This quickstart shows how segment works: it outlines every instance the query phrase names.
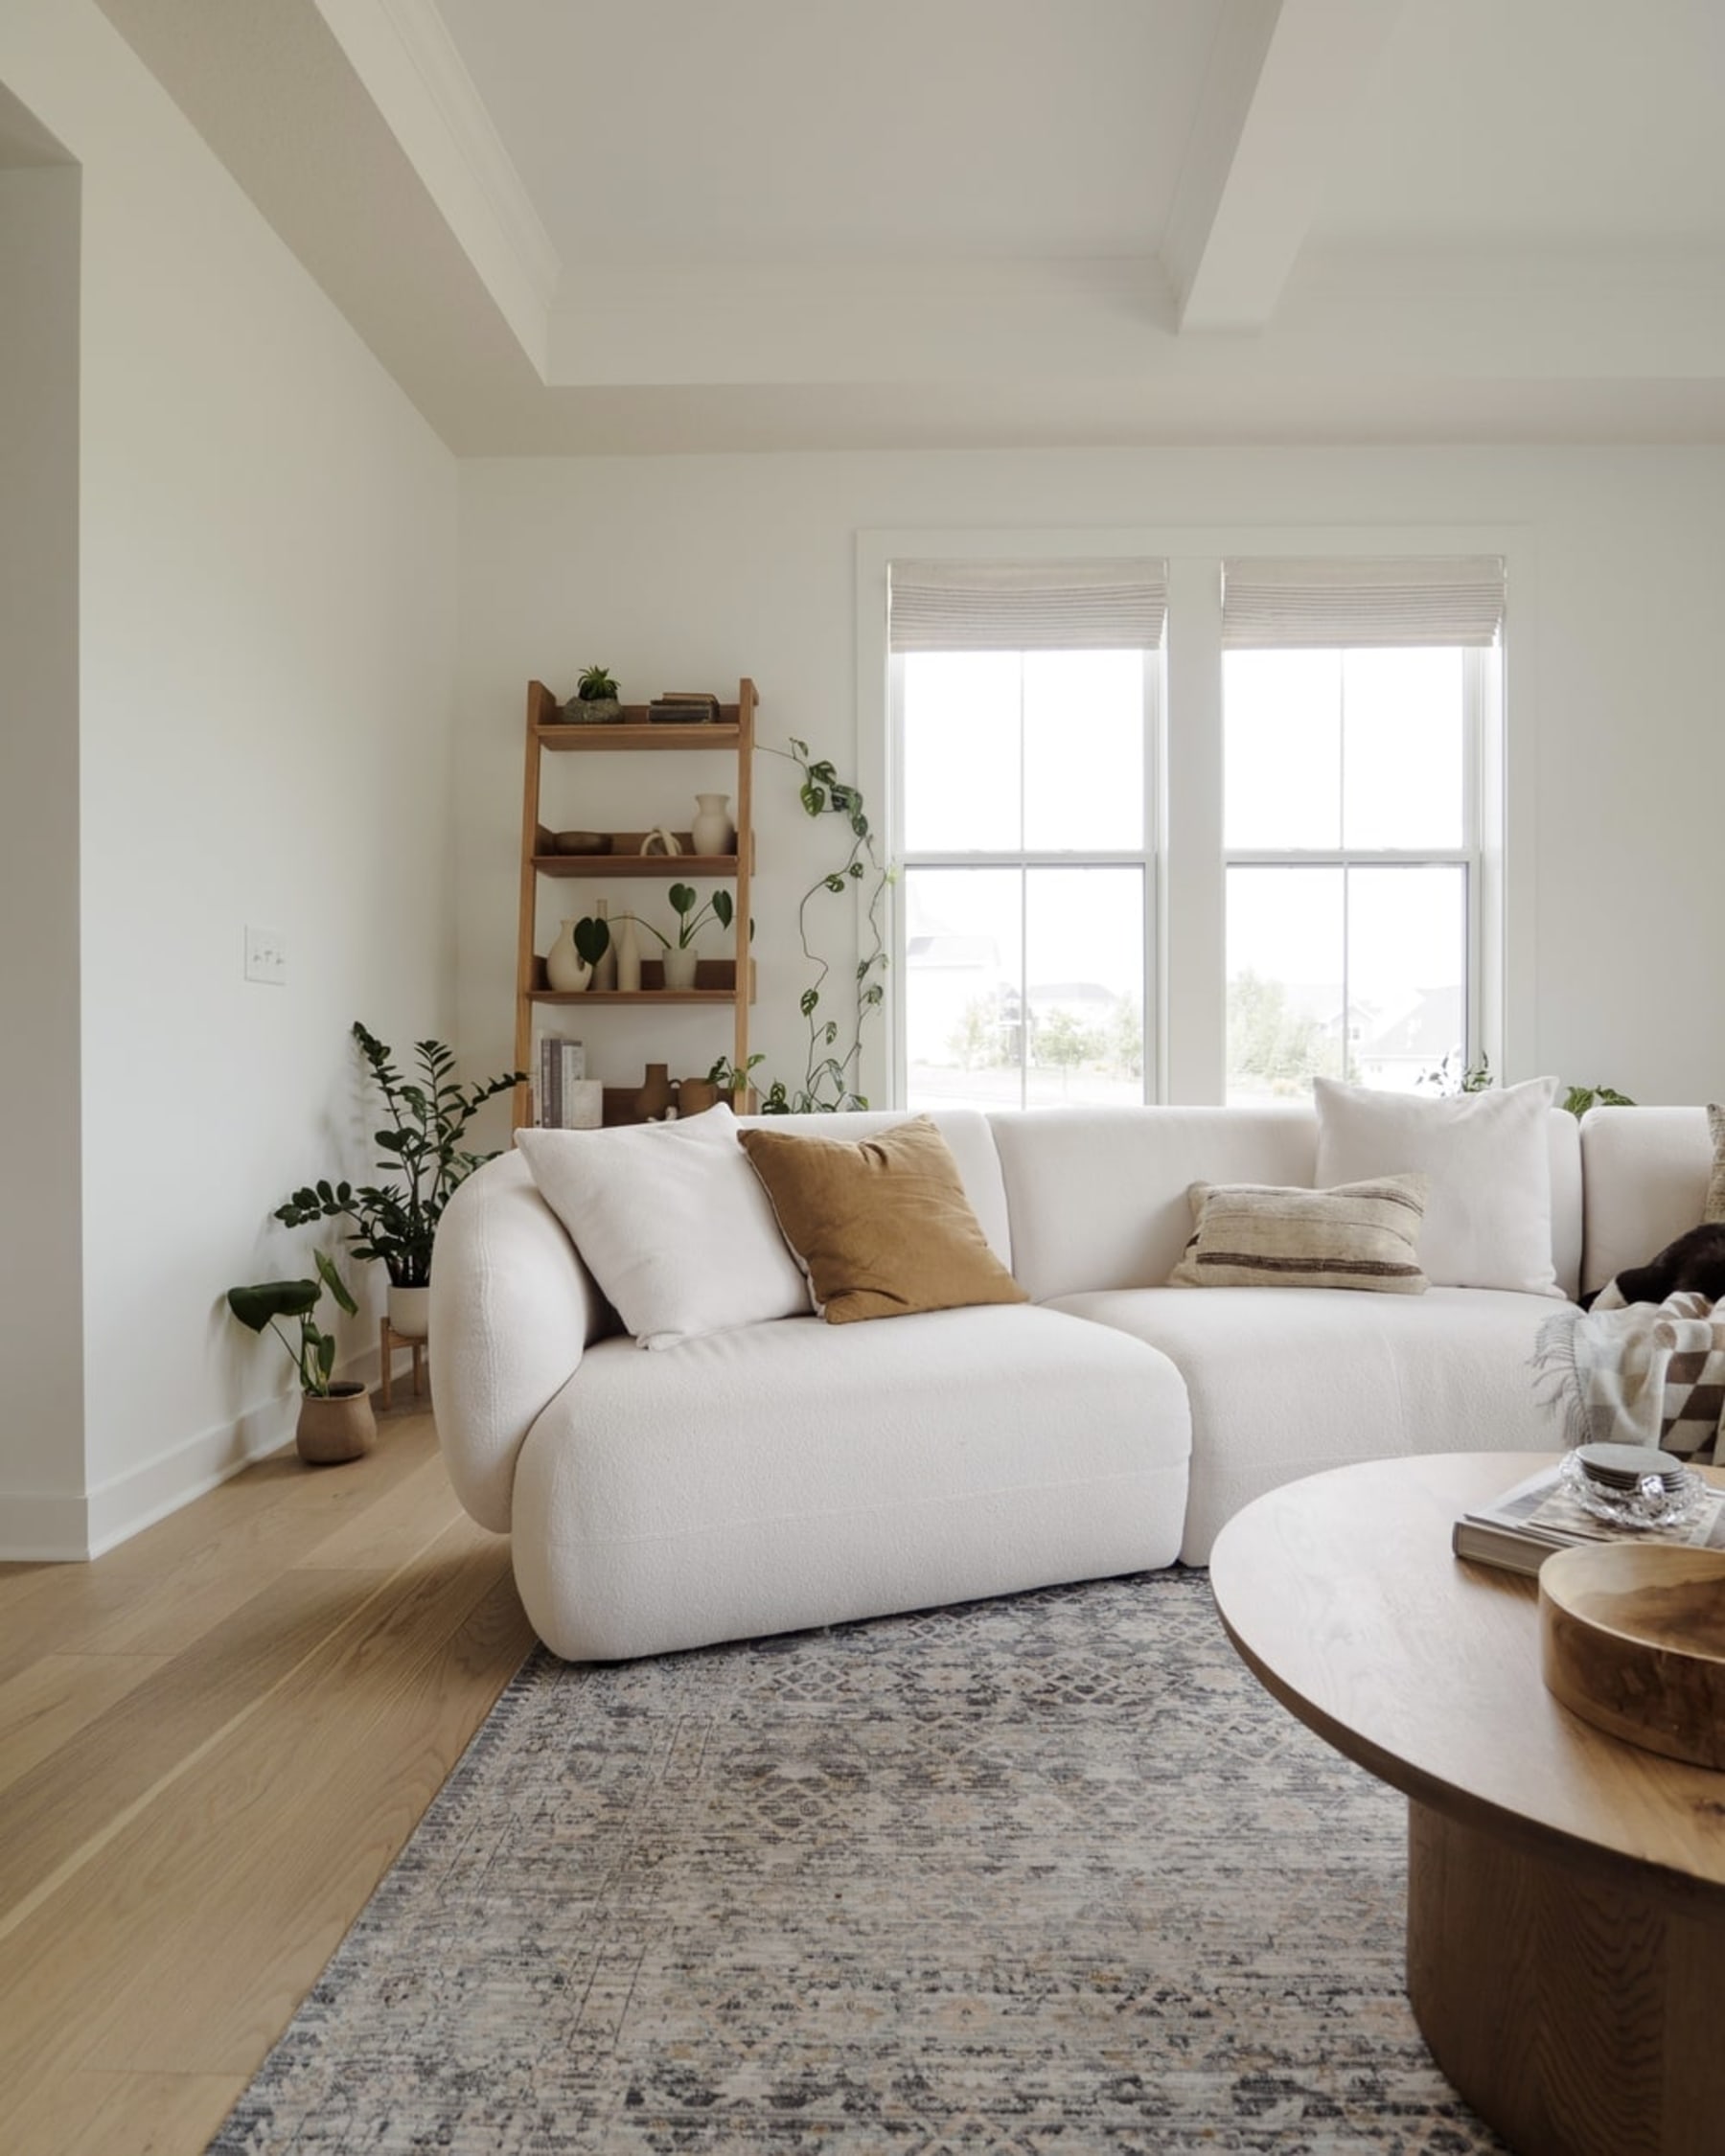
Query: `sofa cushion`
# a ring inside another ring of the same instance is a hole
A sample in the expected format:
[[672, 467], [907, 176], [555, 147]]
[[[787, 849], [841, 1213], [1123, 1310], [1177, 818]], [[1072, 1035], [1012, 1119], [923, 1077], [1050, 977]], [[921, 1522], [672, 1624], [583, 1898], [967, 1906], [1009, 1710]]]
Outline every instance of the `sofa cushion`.
[[743, 1130], [742, 1144], [770, 1199], [783, 1235], [806, 1272], [816, 1310], [833, 1324], [984, 1304], [1022, 1302], [1026, 1293], [990, 1250], [968, 1201], [952, 1153], [930, 1118], [921, 1115], [860, 1139], [781, 1134], [759, 1126]]
[[1429, 1283], [1418, 1262], [1417, 1240], [1429, 1181], [1424, 1176], [1391, 1176], [1327, 1190], [1195, 1183], [1189, 1194], [1195, 1225], [1193, 1237], [1170, 1278], [1173, 1284], [1202, 1287], [1310, 1287], [1407, 1294], [1423, 1293]]
[[919, 1315], [893, 1324], [829, 1327], [810, 1318], [705, 1336], [666, 1356], [641, 1357], [615, 1340], [589, 1347], [576, 1381], [547, 1406], [523, 1444], [514, 1485], [515, 1566], [528, 1614], [542, 1639], [570, 1660], [625, 1657], [1166, 1565], [1175, 1557], [1184, 1511], [1189, 1429], [1185, 1391], [1170, 1362], [1134, 1338], [1022, 1304]]
[[1708, 1114], [1701, 1106], [1603, 1106], [1588, 1111], [1578, 1133], [1586, 1184], [1586, 1243], [1581, 1286], [1595, 1292], [1622, 1271], [1645, 1265], [1675, 1239], [1703, 1222], [1713, 1164]]
[[723, 1104], [682, 1122], [639, 1124], [600, 1131], [521, 1130], [516, 1139], [536, 1181], [630, 1334], [647, 1348], [664, 1348], [715, 1330], [808, 1312], [808, 1289], [740, 1145], [731, 1110]]
[[1354, 1086], [1320, 1077], [1313, 1080], [1318, 1127], [1316, 1181], [1322, 1186], [1355, 1182], [1367, 1178], [1410, 1172], [1429, 1175], [1431, 1185], [1420, 1247], [1424, 1269], [1433, 1283], [1560, 1296], [1552, 1255], [1551, 1166], [1547, 1129], [1557, 1082], [1548, 1077], [1499, 1089], [1436, 1099]]
[[[1230, 1294], [1197, 1295], [1175, 1287], [1060, 1297], [1052, 1308], [1127, 1332], [1168, 1354], [1187, 1385], [1192, 1416], [1191, 1482], [1182, 1557], [1202, 1565], [1223, 1522], [1253, 1497], [1306, 1475], [1368, 1458], [1503, 1448], [1506, 1453], [1560, 1448], [1560, 1424], [1536, 1397], [1530, 1365], [1539, 1327], [1554, 1314], [1550, 1298], [1514, 1293], [1434, 1287], [1419, 1297], [1335, 1296], [1320, 1290], [1242, 1288]], [[1506, 1486], [1516, 1479], [1513, 1463], [1506, 1460]]]

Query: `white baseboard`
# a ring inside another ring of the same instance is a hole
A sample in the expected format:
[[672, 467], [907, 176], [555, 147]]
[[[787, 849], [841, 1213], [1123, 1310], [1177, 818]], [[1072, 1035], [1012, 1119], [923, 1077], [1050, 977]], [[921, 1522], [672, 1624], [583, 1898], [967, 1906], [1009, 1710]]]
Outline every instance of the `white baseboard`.
[[[0, 1492], [0, 1562], [76, 1562], [97, 1557], [197, 1499], [292, 1438], [299, 1399], [296, 1391], [246, 1411], [237, 1419], [192, 1437], [80, 1496]], [[342, 1374], [376, 1383], [379, 1354], [375, 1348], [343, 1364]]]

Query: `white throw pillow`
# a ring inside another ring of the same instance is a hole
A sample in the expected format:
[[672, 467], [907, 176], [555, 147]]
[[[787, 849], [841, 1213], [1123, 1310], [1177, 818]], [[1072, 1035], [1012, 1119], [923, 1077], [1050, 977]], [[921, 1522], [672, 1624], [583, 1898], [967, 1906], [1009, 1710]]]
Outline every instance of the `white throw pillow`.
[[1326, 1188], [1384, 1175], [1417, 1172], [1430, 1178], [1430, 1193], [1419, 1241], [1420, 1263], [1432, 1284], [1504, 1289], [1559, 1296], [1552, 1257], [1549, 1119], [1558, 1082], [1545, 1077], [1505, 1089], [1437, 1098], [1375, 1090], [1319, 1077], [1313, 1080], [1318, 1120], [1317, 1184]]
[[641, 1345], [658, 1350], [714, 1331], [811, 1312], [806, 1279], [780, 1233], [770, 1203], [738, 1140], [734, 1115], [722, 1104], [685, 1120], [592, 1131], [520, 1130], [516, 1139], [541, 1195], [564, 1225], [602, 1291]]

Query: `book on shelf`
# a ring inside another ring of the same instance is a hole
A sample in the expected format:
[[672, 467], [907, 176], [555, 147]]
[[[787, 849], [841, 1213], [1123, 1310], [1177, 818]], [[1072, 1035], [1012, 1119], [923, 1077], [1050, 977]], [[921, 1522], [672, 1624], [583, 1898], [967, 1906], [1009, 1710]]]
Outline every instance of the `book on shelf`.
[[1659, 1542], [1725, 1550], [1725, 1493], [1710, 1487], [1695, 1514], [1679, 1525], [1618, 1527], [1589, 1512], [1564, 1483], [1558, 1464], [1541, 1469], [1511, 1487], [1495, 1502], [1466, 1511], [1453, 1525], [1452, 1547], [1456, 1556], [1530, 1575], [1537, 1573], [1545, 1558], [1562, 1548], [1613, 1541]]
[[603, 1091], [597, 1082], [586, 1079], [584, 1044], [553, 1035], [543, 1035], [540, 1040], [539, 1092], [539, 1125], [545, 1128], [595, 1128], [599, 1119], [594, 1111]]
[[666, 692], [648, 705], [650, 720], [686, 723], [714, 722], [719, 720], [722, 706], [718, 696], [703, 692]]

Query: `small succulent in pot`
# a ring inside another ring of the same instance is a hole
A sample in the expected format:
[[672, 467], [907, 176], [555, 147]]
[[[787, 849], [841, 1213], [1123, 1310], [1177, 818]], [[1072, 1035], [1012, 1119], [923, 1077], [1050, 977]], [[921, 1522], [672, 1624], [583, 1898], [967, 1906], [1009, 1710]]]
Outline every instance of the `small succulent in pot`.
[[621, 715], [620, 692], [616, 680], [607, 668], [590, 664], [579, 677], [575, 697], [563, 708], [562, 716], [574, 722], [586, 723], [614, 722]]

